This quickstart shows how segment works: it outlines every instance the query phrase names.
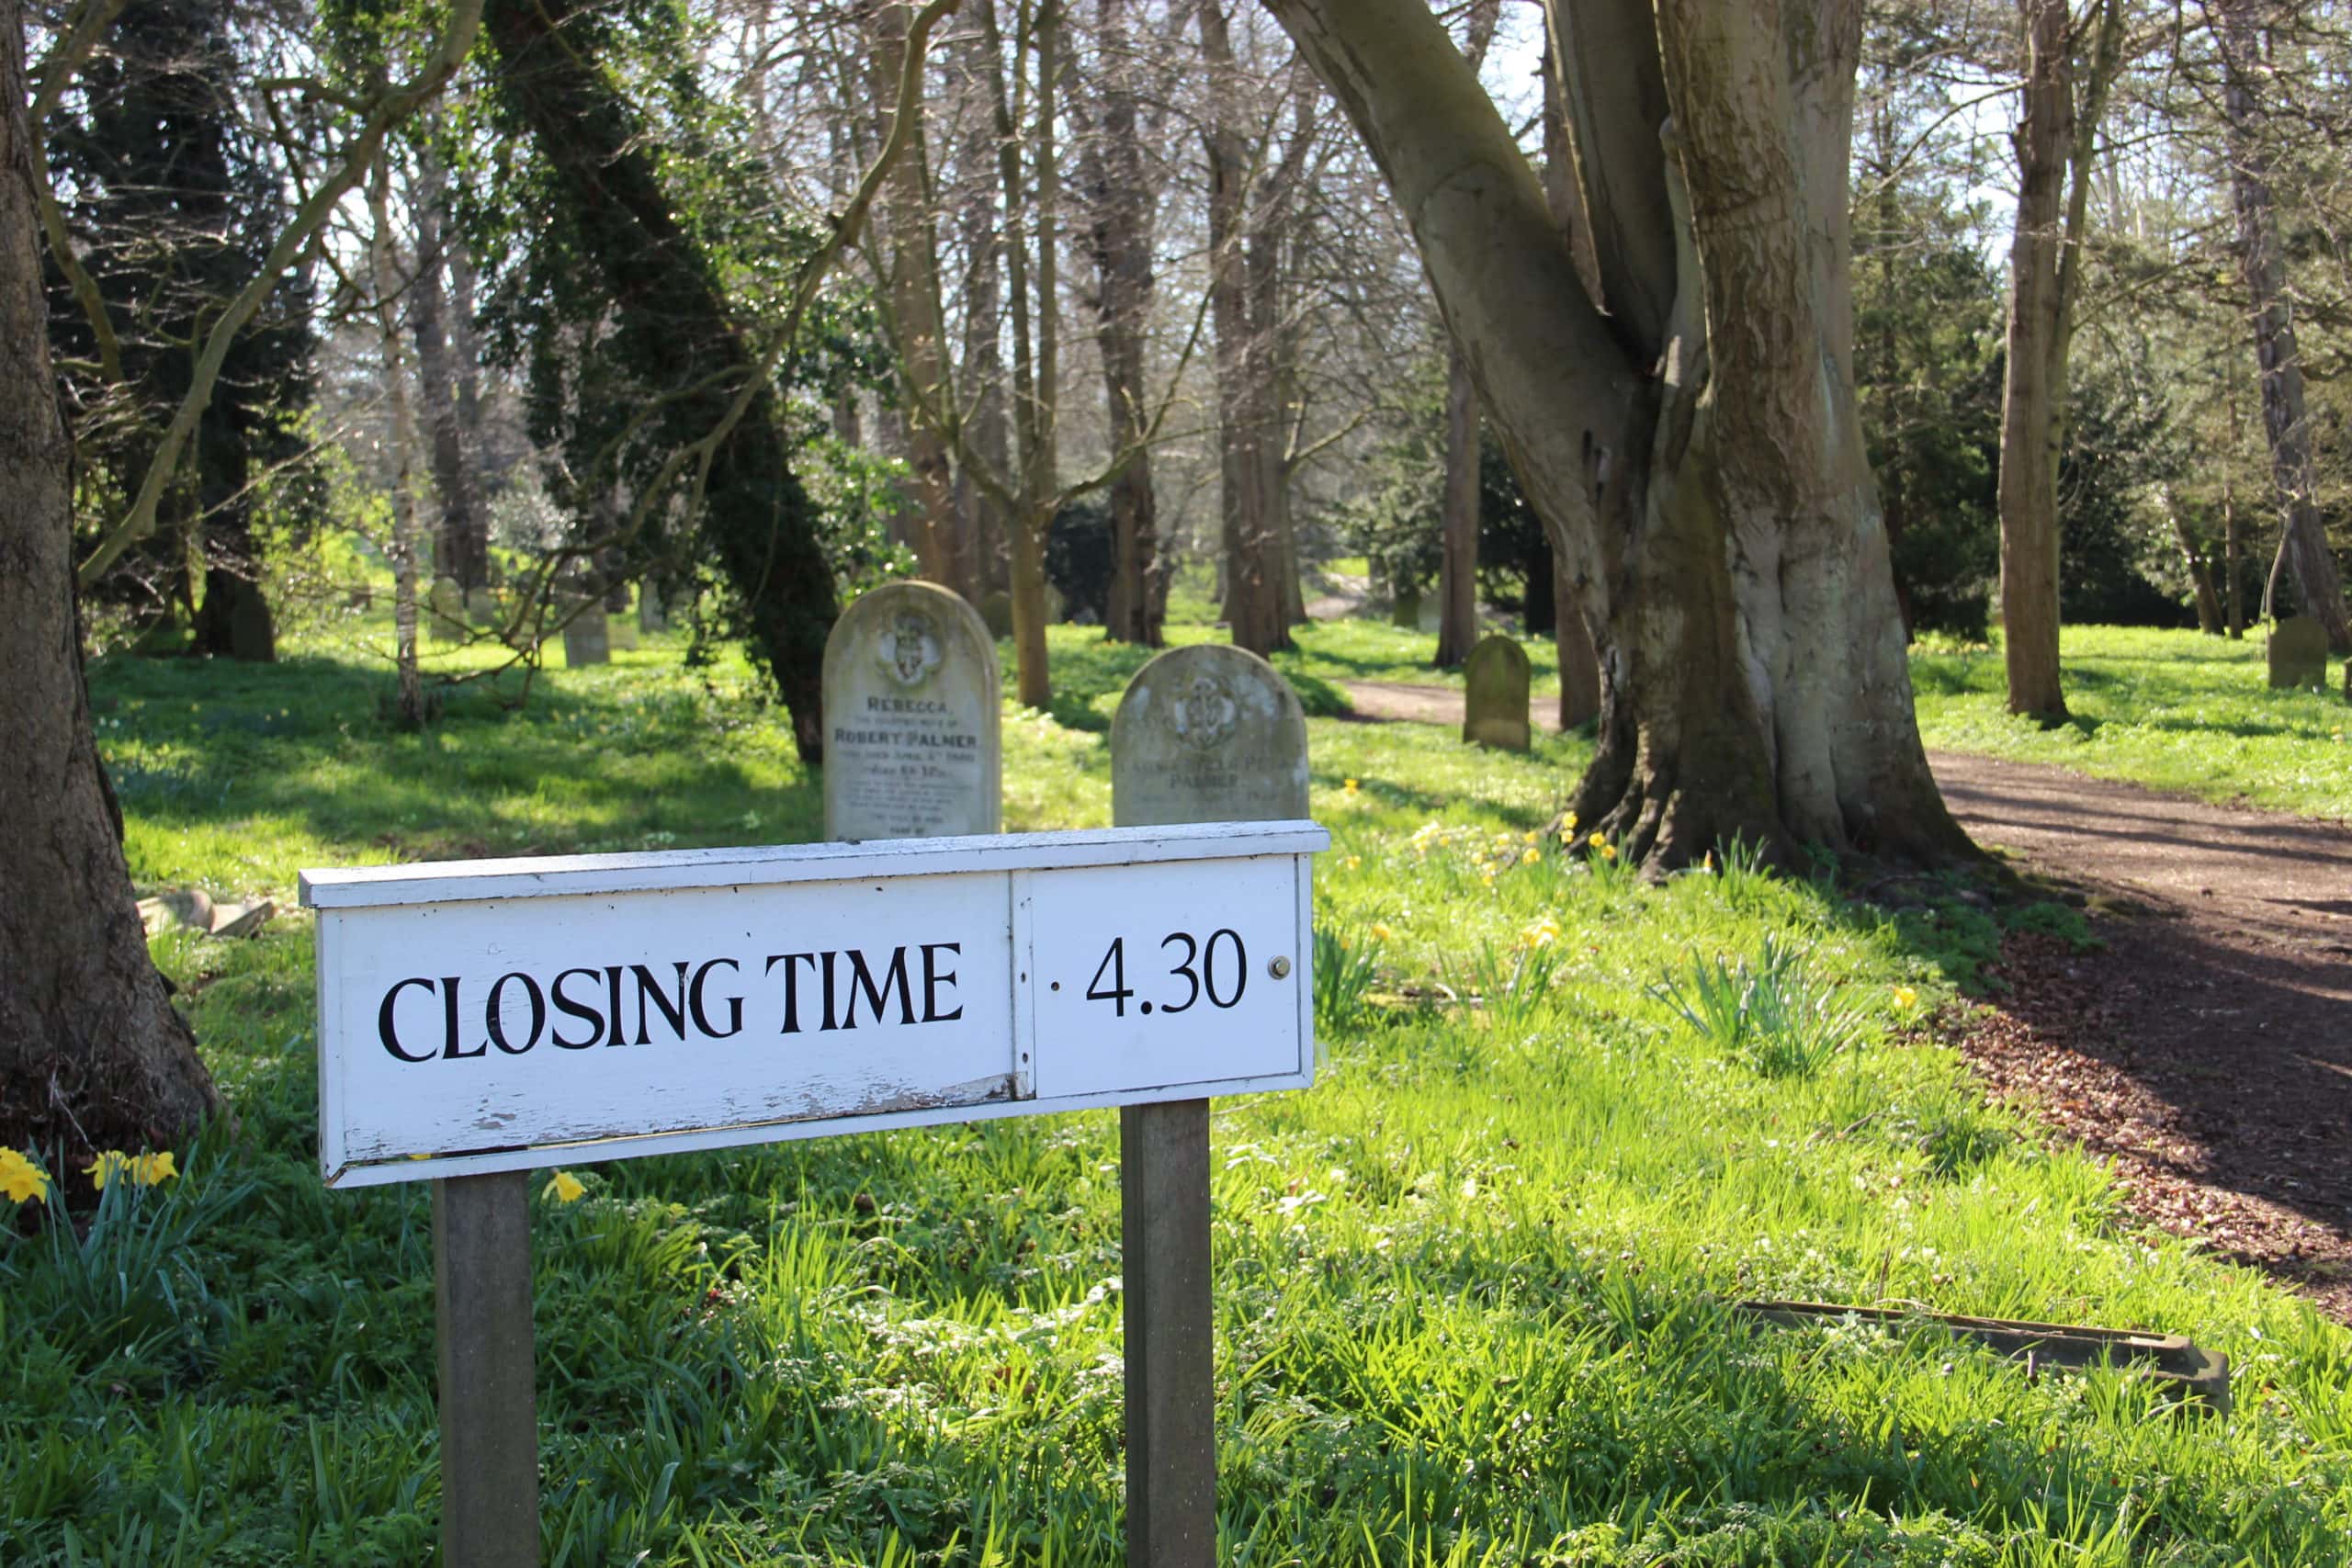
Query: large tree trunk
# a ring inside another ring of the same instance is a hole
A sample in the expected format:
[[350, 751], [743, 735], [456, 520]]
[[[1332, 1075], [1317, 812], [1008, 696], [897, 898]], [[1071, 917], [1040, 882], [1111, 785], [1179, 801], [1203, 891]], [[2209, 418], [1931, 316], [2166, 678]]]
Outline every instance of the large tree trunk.
[[1566, 558], [1555, 549], [1552, 554], [1552, 590], [1554, 600], [1555, 652], [1559, 680], [1558, 721], [1564, 732], [1595, 721], [1600, 711], [1601, 679], [1597, 652], [1584, 620], [1574, 576]]
[[1586, 293], [1524, 154], [1422, 0], [1268, 0], [1363, 133], [1412, 228], [1442, 310], [1536, 508], [1572, 536], [1582, 606], [1603, 667], [1599, 751], [1573, 802], [1577, 814], [1652, 869], [1682, 864], [1735, 838], [1792, 860], [1800, 843], [1930, 863], [1973, 853], [1938, 795], [1917, 729], [1883, 524], [1865, 454], [1851, 377], [1847, 174], [1860, 11], [1851, 2], [1792, 10], [1785, 29], [1747, 0], [1615, 0], [1579, 6], [1551, 54], [1571, 107], [1586, 234], [1608, 310]]
[[2261, 30], [2253, 0], [2224, 0], [2218, 7], [2219, 32], [2225, 73], [2224, 98], [2241, 275], [2247, 288], [2275, 491], [2282, 522], [2282, 553], [2295, 581], [2303, 610], [2324, 626], [2333, 652], [2352, 655], [2352, 625], [2319, 508], [2312, 434], [2306, 412], [2302, 371], [2287, 286], [2286, 263], [2269, 179], [2272, 160], [2262, 106], [2254, 87], [2261, 68]]
[[2000, 522], [2001, 605], [2009, 711], [2053, 722], [2065, 716], [2060, 666], [2059, 529], [2056, 491], [2065, 368], [2059, 349], [2064, 307], [2060, 282], [2067, 152], [2075, 138], [2074, 73], [2067, 0], [2019, 0], [2028, 26], [2028, 67], [2022, 89], [2022, 116], [2014, 138], [2021, 179], [2014, 220], [1997, 499]]
[[1097, 280], [1097, 342], [1103, 376], [1113, 455], [1126, 458], [1109, 487], [1114, 557], [1105, 626], [1109, 637], [1152, 648], [1164, 642], [1150, 588], [1158, 552], [1157, 510], [1149, 455], [1146, 339], [1155, 283], [1152, 267], [1156, 190], [1146, 175], [1134, 72], [1134, 39], [1124, 0], [1099, 0], [1101, 70], [1099, 126], [1084, 159], [1092, 218], [1091, 237]]
[[40, 1151], [55, 1176], [97, 1149], [158, 1147], [183, 1141], [221, 1103], [148, 951], [120, 840], [119, 816], [96, 750], [83, 672], [71, 551], [69, 452], [50, 362], [34, 195], [36, 146], [27, 123], [22, 14], [17, 0], [0, 0], [0, 668], [8, 673], [0, 689], [0, 806], [9, 822], [0, 838], [0, 1145]]
[[634, 358], [671, 394], [653, 424], [682, 447], [718, 429], [740, 391], [754, 389], [741, 418], [714, 451], [699, 526], [743, 603], [750, 642], [775, 679], [791, 716], [798, 755], [810, 763], [822, 758], [821, 667], [824, 643], [838, 611], [831, 570], [814, 533], [814, 513], [788, 463], [780, 406], [761, 359], [734, 319], [717, 267], [695, 237], [684, 229], [660, 178], [642, 125], [596, 63], [588, 28], [558, 28], [578, 14], [570, 0], [487, 0], [483, 24], [498, 58], [497, 90], [530, 131], [587, 235], [589, 254], [616, 302], [618, 330], [632, 336]]
[[[1479, 419], [1470, 366], [1461, 348], [1449, 341], [1447, 357], [1446, 429], [1440, 572], [1440, 621], [1434, 665], [1446, 669], [1461, 667], [1477, 640], [1476, 584], [1479, 520]], [[1480, 0], [1472, 6], [1464, 52], [1474, 72], [1481, 67], [1498, 19], [1499, 0]], [[1531, 595], [1541, 591], [1531, 583]]]

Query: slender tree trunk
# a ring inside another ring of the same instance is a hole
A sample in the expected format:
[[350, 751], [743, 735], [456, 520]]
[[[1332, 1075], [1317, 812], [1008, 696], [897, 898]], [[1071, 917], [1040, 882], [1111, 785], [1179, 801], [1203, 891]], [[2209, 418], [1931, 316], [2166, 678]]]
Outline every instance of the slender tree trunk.
[[2260, 68], [2261, 30], [2252, 0], [2222, 0], [2216, 8], [2225, 75], [2224, 96], [2241, 276], [2247, 288], [2275, 491], [2282, 523], [2282, 552], [2304, 611], [2324, 626], [2333, 652], [2352, 655], [2352, 628], [2336, 565], [2328, 547], [2319, 506], [2311, 427], [2307, 417], [2301, 366], [2287, 284], [2286, 261], [2269, 181], [2272, 156], [2267, 143], [2265, 108], [2255, 94]]
[[430, 459], [441, 513], [434, 538], [435, 575], [454, 580], [469, 594], [488, 583], [487, 534], [472, 467], [464, 449], [465, 412], [461, 407], [448, 326], [447, 253], [446, 175], [429, 144], [421, 152], [414, 209], [419, 242], [410, 322], [417, 354], [419, 390], [432, 435]]
[[[963, 434], [963, 445], [999, 475], [1013, 473], [1005, 399], [1006, 373], [1001, 337], [1005, 316], [1003, 237], [991, 192], [999, 186], [992, 120], [986, 112], [970, 113], [959, 159], [962, 178], [967, 183], [959, 222], [967, 262], [963, 301], [962, 383], [969, 408]], [[958, 461], [959, 547], [969, 550], [971, 584], [978, 596], [1009, 588], [1010, 581], [1009, 525], [1005, 506], [974, 478], [971, 461]], [[968, 77], [985, 81], [992, 68], [980, 55], [986, 40], [975, 32], [965, 44]]]
[[2209, 566], [2170, 486], [2160, 487], [2158, 498], [2191, 581], [2200, 632], [2210, 636], [2222, 636], [2224, 630], [2222, 606]]
[[1414, 234], [1442, 310], [1538, 513], [1572, 534], [1577, 591], [1603, 671], [1598, 753], [1573, 797], [1576, 813], [1648, 868], [1679, 866], [1736, 837], [1792, 861], [1799, 843], [1933, 863], [1973, 853], [1938, 795], [1917, 728], [1885, 539], [1853, 391], [1847, 181], [1860, 5], [1808, 6], [1802, 28], [1740, 0], [1594, 0], [1551, 13], [1569, 25], [1550, 51], [1572, 109], [1582, 213], [1602, 299], [1588, 296], [1522, 151], [1422, 0], [1268, 0], [1371, 147]]
[[[921, 127], [888, 175], [888, 298], [896, 361], [911, 411], [906, 428], [912, 509], [904, 521], [922, 576], [975, 600], [979, 596], [965, 570], [971, 555], [957, 549], [955, 480], [943, 422], [954, 415], [939, 288], [937, 248], [926, 141]], [[904, 68], [912, 0], [885, 0], [872, 11], [873, 81], [876, 104], [889, 106]], [[891, 112], [884, 107], [876, 144], [889, 137]]]
[[412, 455], [415, 448], [414, 431], [401, 347], [398, 304], [405, 292], [397, 265], [389, 201], [390, 157], [380, 151], [368, 187], [369, 255], [386, 393], [390, 407], [392, 463], [392, 530], [390, 553], [395, 579], [396, 723], [405, 729], [422, 729], [426, 720], [418, 657], [418, 535], [413, 501]]
[[1556, 550], [1552, 553], [1552, 590], [1554, 597], [1555, 649], [1560, 686], [1557, 718], [1564, 732], [1595, 721], [1600, 711], [1600, 673], [1597, 652], [1585, 622], [1574, 578], [1566, 557]]
[[0, 689], [0, 803], [9, 825], [0, 835], [0, 871], [9, 893], [0, 906], [0, 1145], [39, 1151], [57, 1179], [100, 1149], [160, 1147], [184, 1141], [222, 1103], [149, 954], [122, 845], [120, 815], [97, 753], [84, 675], [71, 547], [70, 452], [50, 360], [33, 181], [40, 151], [27, 121], [22, 15], [17, 0], [0, 0], [0, 668], [8, 673]]
[[[1477, 639], [1476, 581], [1479, 521], [1479, 426], [1475, 388], [1466, 356], [1449, 338], [1442, 547], [1440, 569], [1440, 621], [1434, 665], [1444, 670], [1462, 666]], [[1472, 7], [1464, 52], [1474, 72], [1481, 67], [1499, 17], [1499, 0], [1481, 0]]]
[[803, 761], [822, 758], [821, 666], [824, 645], [838, 608], [831, 568], [815, 535], [813, 510], [789, 466], [778, 401], [762, 362], [736, 321], [712, 258], [679, 222], [675, 205], [662, 186], [642, 127], [582, 45], [583, 29], [557, 32], [576, 13], [571, 0], [487, 0], [483, 23], [500, 64], [495, 87], [530, 130], [566, 198], [583, 216], [593, 246], [586, 262], [599, 268], [618, 306], [618, 323], [649, 377], [672, 393], [658, 425], [682, 446], [718, 428], [735, 398], [747, 385], [754, 389], [748, 407], [713, 455], [698, 524], [742, 602], [750, 642], [778, 684]]
[[2243, 549], [2233, 493], [2233, 469], [2239, 434], [2235, 391], [2233, 383], [2227, 393], [2229, 444], [2222, 464], [2222, 510], [2229, 637], [2242, 640], [2245, 625], [2243, 599]]
[[2019, 0], [2028, 32], [2028, 68], [2022, 90], [2022, 116], [2014, 138], [2021, 179], [2014, 220], [1998, 491], [2003, 636], [2009, 711], [2054, 722], [2066, 715], [2060, 667], [2059, 536], [2057, 479], [2064, 367], [2059, 353], [2064, 307], [2060, 281], [2067, 152], [2075, 138], [2074, 73], [2067, 0]]

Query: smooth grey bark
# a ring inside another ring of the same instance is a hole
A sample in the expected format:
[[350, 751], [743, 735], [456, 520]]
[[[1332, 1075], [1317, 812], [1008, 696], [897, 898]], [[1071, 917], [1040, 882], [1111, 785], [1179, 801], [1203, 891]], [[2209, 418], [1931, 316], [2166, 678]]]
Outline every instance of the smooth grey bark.
[[[2227, 124], [2239, 266], [2247, 293], [2276, 500], [2282, 524], [2281, 556], [2293, 577], [2304, 612], [2322, 622], [2333, 652], [2352, 655], [2352, 628], [2335, 561], [2328, 547], [2318, 503], [2317, 479], [2296, 328], [2290, 305], [2285, 256], [2270, 181], [2272, 163], [2266, 110], [2256, 90], [2262, 68], [2262, 24], [2256, 0], [2219, 0], [2211, 12], [2224, 66], [2223, 107]], [[2265, 593], [2265, 612], [2271, 611], [2271, 594]]]
[[37, 144], [28, 125], [22, 11], [17, 0], [0, 0], [0, 667], [8, 676], [0, 686], [0, 804], [9, 825], [0, 835], [0, 872], [9, 894], [0, 904], [0, 1145], [39, 1151], [55, 1179], [101, 1148], [162, 1148], [183, 1141], [222, 1103], [149, 954], [122, 845], [120, 815], [97, 753], [85, 682], [71, 547], [70, 451], [50, 360], [37, 213]]
[[1602, 299], [1588, 294], [1524, 154], [1423, 0], [1266, 0], [1363, 134], [1415, 236], [1442, 311], [1537, 512], [1569, 534], [1580, 604], [1602, 665], [1600, 747], [1573, 809], [1651, 869], [1686, 864], [1733, 838], [1791, 859], [1801, 843], [1932, 863], [1973, 853], [1936, 793], [1917, 728], [1883, 522], [1864, 448], [1852, 380], [1847, 179], [1860, 16], [1857, 0], [1777, 11], [1734, 0], [1604, 0], [1551, 11], [1563, 33], [1550, 55], [1570, 113], [1584, 234]]
[[429, 144], [420, 152], [414, 206], [418, 246], [410, 326], [417, 355], [419, 391], [431, 437], [430, 460], [441, 513], [434, 538], [435, 575], [452, 579], [469, 592], [488, 585], [487, 515], [464, 441], [469, 420], [454, 352], [470, 344], [454, 343], [450, 324], [450, 235], [447, 228], [447, 175]]

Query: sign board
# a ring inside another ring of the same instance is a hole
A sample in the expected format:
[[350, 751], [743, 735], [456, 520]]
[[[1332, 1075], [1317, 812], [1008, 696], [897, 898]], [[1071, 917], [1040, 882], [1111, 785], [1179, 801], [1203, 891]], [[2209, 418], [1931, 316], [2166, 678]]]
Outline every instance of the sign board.
[[1329, 841], [1314, 823], [1302, 820], [394, 866], [302, 874], [301, 902], [317, 910], [322, 1170], [329, 1186], [347, 1187], [745, 1145], [881, 1128], [1301, 1087], [1313, 1078], [1310, 857]]

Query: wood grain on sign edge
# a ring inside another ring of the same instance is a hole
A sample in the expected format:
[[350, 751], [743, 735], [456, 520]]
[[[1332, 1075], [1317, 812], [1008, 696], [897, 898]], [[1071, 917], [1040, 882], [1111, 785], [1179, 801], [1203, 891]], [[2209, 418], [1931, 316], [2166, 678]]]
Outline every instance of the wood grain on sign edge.
[[1100, 866], [1318, 852], [1329, 847], [1329, 833], [1309, 819], [1197, 824], [949, 838], [453, 862], [357, 868], [303, 870], [299, 875], [302, 907], [321, 909], [856, 880], [870, 875], [944, 874]]

